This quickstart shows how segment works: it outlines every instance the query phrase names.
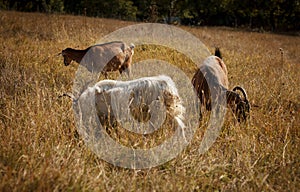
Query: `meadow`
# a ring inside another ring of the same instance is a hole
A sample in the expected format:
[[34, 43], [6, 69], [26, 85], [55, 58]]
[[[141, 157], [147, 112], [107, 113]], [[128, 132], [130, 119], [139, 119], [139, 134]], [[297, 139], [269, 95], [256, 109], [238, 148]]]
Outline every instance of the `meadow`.
[[[180, 27], [200, 39], [213, 54], [215, 45], [220, 47], [229, 73], [230, 87], [241, 85], [246, 89], [252, 106], [250, 120], [244, 124], [237, 124], [232, 114], [228, 112], [221, 133], [211, 148], [205, 154], [199, 154], [198, 149], [206, 124], [204, 120], [199, 126], [189, 146], [174, 159], [162, 165], [148, 169], [136, 170], [117, 167], [106, 162], [94, 154], [77, 134], [74, 119], [71, 99], [59, 98], [61, 94], [72, 90], [73, 82], [78, 65], [74, 63], [70, 66], [64, 66], [62, 57], [56, 55], [67, 47], [85, 48], [96, 43], [101, 37], [123, 27], [135, 24], [130, 22], [108, 19], [64, 15], [12, 12], [0, 11], [0, 96], [0, 191], [299, 191], [300, 185], [300, 36], [268, 33], [260, 33], [224, 27]], [[161, 50], [151, 46], [146, 48], [136, 47], [133, 63], [148, 58], [158, 58], [173, 63], [191, 77], [196, 69], [187, 58], [169, 49]], [[112, 74], [113, 78], [118, 74]]]

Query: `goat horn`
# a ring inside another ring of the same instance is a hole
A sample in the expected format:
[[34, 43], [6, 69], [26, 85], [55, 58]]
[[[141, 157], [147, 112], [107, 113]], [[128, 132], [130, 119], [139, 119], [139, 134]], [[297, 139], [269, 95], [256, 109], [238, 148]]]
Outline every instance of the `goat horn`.
[[234, 91], [238, 90], [241, 91], [245, 99], [249, 98], [247, 97], [247, 93], [246, 93], [245, 89], [239, 86], [237, 86], [233, 88], [233, 92]]

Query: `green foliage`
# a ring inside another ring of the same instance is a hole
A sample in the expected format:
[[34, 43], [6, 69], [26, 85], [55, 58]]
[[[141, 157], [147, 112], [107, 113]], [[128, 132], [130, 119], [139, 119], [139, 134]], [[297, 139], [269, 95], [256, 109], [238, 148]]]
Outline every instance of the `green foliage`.
[[118, 2], [117, 13], [119, 17], [119, 18], [129, 20], [134, 20], [136, 19], [137, 7], [135, 6], [133, 6], [133, 2], [131, 1], [123, 0], [119, 0]]
[[48, 4], [47, 3], [48, 7], [48, 11], [53, 12], [63, 12], [64, 8], [63, 1], [61, 0], [50, 0]]
[[182, 24], [187, 25], [217, 25], [237, 27], [261, 28], [267, 30], [300, 30], [300, 0], [273, 0], [246, 0], [242, 1], [238, 0], [161, 0], [74, 0], [30, 0], [26, 1], [20, 0], [1, 0], [0, 5], [1, 9], [24, 11], [55, 12], [62, 12], [97, 17], [115, 18], [125, 20], [132, 20], [153, 22], [164, 21], [172, 24], [172, 18], [180, 18]]

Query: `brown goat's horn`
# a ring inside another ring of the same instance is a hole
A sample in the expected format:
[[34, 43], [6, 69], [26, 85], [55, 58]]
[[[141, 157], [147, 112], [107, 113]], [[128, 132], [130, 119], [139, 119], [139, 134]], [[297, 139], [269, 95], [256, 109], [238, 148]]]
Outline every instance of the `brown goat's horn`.
[[246, 93], [245, 89], [239, 86], [237, 86], [233, 88], [234, 93], [237, 89], [238, 90], [241, 91], [246, 101], [247, 100], [248, 101], [247, 93]]

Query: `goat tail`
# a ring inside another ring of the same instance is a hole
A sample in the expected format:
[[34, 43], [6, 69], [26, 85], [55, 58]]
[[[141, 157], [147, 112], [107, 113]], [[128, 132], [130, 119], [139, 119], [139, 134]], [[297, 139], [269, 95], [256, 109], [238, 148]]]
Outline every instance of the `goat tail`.
[[222, 55], [220, 50], [219, 47], [216, 47], [215, 50], [215, 56], [220, 57], [218, 58], [222, 59]]

